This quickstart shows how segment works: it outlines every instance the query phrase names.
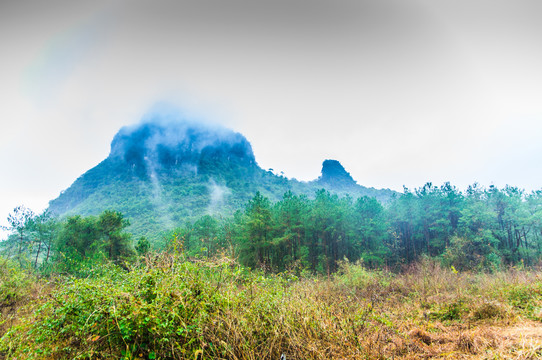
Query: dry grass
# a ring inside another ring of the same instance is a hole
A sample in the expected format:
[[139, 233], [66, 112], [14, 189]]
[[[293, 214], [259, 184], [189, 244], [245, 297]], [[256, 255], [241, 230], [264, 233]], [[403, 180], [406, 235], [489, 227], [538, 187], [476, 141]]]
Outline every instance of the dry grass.
[[[265, 276], [252, 272], [241, 271], [229, 260], [205, 261], [180, 269], [173, 258], [157, 259], [136, 276], [124, 275], [119, 278], [124, 287], [121, 292], [110, 288], [100, 295], [120, 311], [123, 307], [137, 313], [143, 305], [164, 312], [163, 323], [172, 325], [168, 308], [157, 301], [164, 298], [171, 307], [188, 306], [197, 292], [203, 292], [205, 302], [193, 308], [195, 322], [189, 323], [190, 319], [180, 319], [184, 327], [194, 326], [197, 341], [191, 342], [185, 337], [175, 335], [155, 350], [157, 359], [194, 359], [195, 355], [203, 359], [279, 359], [282, 353], [289, 359], [542, 359], [542, 327], [539, 321], [542, 307], [542, 282], [540, 273], [513, 270], [496, 274], [480, 274], [458, 273], [442, 268], [432, 261], [424, 260], [398, 275], [382, 271], [369, 271], [358, 265], [344, 263], [336, 276], [324, 279], [312, 278], [297, 279], [293, 275]], [[25, 347], [19, 342], [31, 340], [29, 330], [36, 331], [35, 323], [46, 319], [46, 313], [36, 316], [31, 312], [52, 297], [43, 295], [35, 299], [36, 305], [17, 315], [26, 320], [8, 339], [13, 343], [9, 351], [14, 356]], [[141, 351], [135, 337], [123, 337], [123, 352], [109, 349], [108, 358], [136, 359], [149, 357], [151, 348]], [[79, 343], [74, 335], [69, 338], [76, 354], [100, 354], [100, 341], [84, 341], [93, 338], [92, 333], [86, 333]], [[141, 278], [152, 276], [156, 300], [145, 305], [141, 300]], [[77, 290], [76, 286], [73, 291], [65, 291], [63, 301], [69, 301]], [[58, 342], [42, 343], [38, 346], [58, 347]], [[41, 287], [42, 292], [54, 294], [56, 290]], [[50, 358], [70, 358], [68, 352]], [[84, 314], [85, 325], [94, 314]], [[87, 287], [93, 284], [90, 279], [80, 283]], [[109, 340], [118, 335], [108, 329]], [[177, 290], [182, 279], [185, 291]], [[130, 281], [138, 282], [131, 289]], [[158, 319], [154, 323], [160, 325], [162, 320]], [[121, 322], [112, 322], [119, 328]]]
[[[297, 281], [288, 286], [287, 294], [271, 305], [279, 310], [266, 320], [264, 313], [252, 321], [254, 333], [246, 333], [246, 312], [235, 311], [225, 314], [218, 320], [223, 330], [209, 329], [209, 338], [217, 342], [227, 338], [230, 359], [278, 358], [278, 353], [285, 353], [288, 359], [461, 359], [499, 359], [516, 358], [527, 359], [540, 357], [540, 331], [521, 309], [510, 304], [507, 289], [514, 286], [522, 288], [541, 283], [537, 273], [511, 271], [497, 274], [459, 274], [440, 268], [435, 262], [427, 261], [414, 265], [402, 275], [367, 271], [359, 266], [343, 264], [343, 272], [333, 279], [316, 280], [312, 279]], [[272, 336], [262, 343], [258, 335], [260, 326], [273, 326]], [[516, 336], [524, 331], [517, 324], [530, 324], [531, 335]], [[541, 302], [537, 296], [529, 300]]]

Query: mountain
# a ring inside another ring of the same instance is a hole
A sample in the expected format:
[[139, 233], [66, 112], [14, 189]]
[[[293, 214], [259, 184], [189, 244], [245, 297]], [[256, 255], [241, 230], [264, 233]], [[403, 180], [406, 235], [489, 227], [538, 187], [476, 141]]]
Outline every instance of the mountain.
[[143, 235], [153, 239], [159, 233], [195, 219], [205, 214], [220, 215], [230, 215], [245, 204], [258, 191], [273, 201], [279, 200], [286, 191], [313, 196], [317, 190], [323, 188], [341, 195], [349, 194], [354, 197], [365, 196], [375, 197], [384, 202], [392, 196], [393, 191], [368, 188], [358, 185], [337, 160], [324, 160], [320, 178], [310, 182], [302, 182], [277, 175], [258, 166], [249, 141], [242, 135], [227, 129], [159, 114], [147, 117], [138, 125], [121, 128], [113, 139], [109, 156], [99, 164], [82, 175], [67, 189], [49, 204], [50, 211], [59, 216], [78, 214], [85, 215], [95, 215], [107, 209], [120, 210], [131, 222], [130, 231], [138, 236]]
[[322, 167], [321, 175], [319, 179], [315, 182], [323, 187], [329, 187], [333, 189], [340, 189], [351, 190], [355, 192], [358, 186], [351, 176], [344, 168], [340, 162], [336, 160], [324, 160]]

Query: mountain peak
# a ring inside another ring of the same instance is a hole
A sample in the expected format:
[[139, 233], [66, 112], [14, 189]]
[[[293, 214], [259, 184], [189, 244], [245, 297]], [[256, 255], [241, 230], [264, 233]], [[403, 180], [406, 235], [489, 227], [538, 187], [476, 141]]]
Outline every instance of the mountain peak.
[[243, 135], [222, 127], [177, 118], [173, 119], [159, 117], [148, 118], [138, 125], [121, 128], [112, 140], [110, 158], [120, 160], [140, 173], [148, 173], [150, 167], [154, 170], [171, 169], [190, 169], [199, 173], [201, 167], [219, 161], [223, 163], [254, 164], [255, 158], [250, 144]]
[[328, 159], [323, 162], [322, 166], [321, 175], [317, 182], [328, 185], [335, 186], [346, 187], [358, 185], [351, 176], [345, 169], [339, 161], [335, 160]]

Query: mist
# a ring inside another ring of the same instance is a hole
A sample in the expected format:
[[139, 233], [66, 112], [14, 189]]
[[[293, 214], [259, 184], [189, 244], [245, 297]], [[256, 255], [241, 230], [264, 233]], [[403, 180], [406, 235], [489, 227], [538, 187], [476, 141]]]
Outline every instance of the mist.
[[113, 140], [109, 157], [113, 159], [120, 159], [128, 163], [137, 172], [149, 175], [155, 172], [176, 170], [185, 175], [197, 175], [202, 161], [202, 156], [209, 153], [215, 157], [217, 153], [230, 160], [235, 159], [248, 163], [255, 163], [255, 158], [250, 144], [244, 136], [221, 126], [207, 122], [187, 118], [178, 107], [159, 105], [147, 113], [139, 124], [121, 128]]
[[219, 185], [212, 179], [210, 179], [208, 185], [208, 189], [210, 197], [209, 205], [206, 212], [210, 215], [215, 215], [221, 213], [222, 207], [226, 202], [228, 196], [231, 195], [231, 189], [224, 185]]
[[[0, 179], [0, 220], [21, 203], [39, 212], [75, 179], [109, 155], [111, 138], [122, 126], [135, 123], [155, 102], [168, 101], [184, 109], [180, 117], [211, 120], [226, 128], [233, 128], [251, 140], [250, 153], [245, 145], [248, 160], [251, 153], [263, 169], [272, 168], [290, 178], [309, 181], [318, 177], [322, 159], [338, 159], [360, 185], [398, 190], [422, 186], [425, 182], [442, 183], [448, 181], [463, 189], [475, 182], [502, 187], [507, 184], [531, 190], [540, 189], [542, 170], [535, 165], [541, 162], [542, 87], [541, 2], [529, 0], [432, 1], [424, 0], [340, 0], [244, 1], [184, 0], [75, 2], [63, 0], [48, 2], [31, 0], [0, 2], [0, 43], [5, 54], [0, 68], [1, 122], [0, 161], [3, 170]], [[161, 169], [158, 149], [152, 149], [151, 139], [149, 145], [131, 149], [144, 152]], [[174, 163], [186, 162], [186, 173], [198, 173], [199, 164], [189, 164], [185, 158], [175, 158]], [[142, 173], [147, 174], [141, 155]], [[171, 144], [184, 140], [170, 139]]]

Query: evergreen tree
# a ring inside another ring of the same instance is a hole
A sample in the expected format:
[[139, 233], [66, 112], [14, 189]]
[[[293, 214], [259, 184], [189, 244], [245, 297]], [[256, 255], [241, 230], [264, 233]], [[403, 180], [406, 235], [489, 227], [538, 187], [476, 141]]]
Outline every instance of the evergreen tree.
[[131, 245], [131, 235], [122, 231], [130, 224], [128, 220], [124, 218], [120, 212], [107, 210], [101, 213], [97, 221], [97, 229], [103, 240], [103, 245], [110, 260], [117, 260], [123, 257], [128, 257], [134, 254]]

